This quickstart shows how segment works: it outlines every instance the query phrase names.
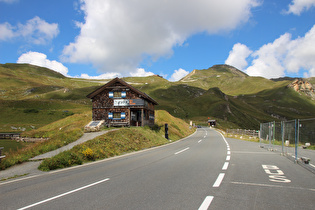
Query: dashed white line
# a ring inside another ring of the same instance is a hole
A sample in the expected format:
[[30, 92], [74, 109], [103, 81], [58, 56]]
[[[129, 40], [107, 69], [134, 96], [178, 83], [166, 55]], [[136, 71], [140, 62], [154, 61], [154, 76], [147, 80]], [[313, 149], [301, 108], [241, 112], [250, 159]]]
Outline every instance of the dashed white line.
[[217, 179], [214, 184], [213, 187], [219, 187], [221, 183], [222, 182], [225, 175], [225, 173], [220, 173], [218, 177], [217, 178]]
[[100, 181], [93, 183], [89, 185], [84, 186], [80, 188], [67, 192], [53, 197], [36, 203], [29, 205], [19, 209], [17, 210], [22, 210], [30, 208], [41, 204], [58, 198], [62, 197], [75, 192], [88, 188], [101, 183], [109, 180], [109, 178], [105, 178], [107, 179], [104, 179]]
[[227, 170], [228, 166], [229, 166], [229, 162], [225, 162], [222, 168], [222, 170]]
[[214, 197], [212, 196], [207, 196], [201, 205], [198, 210], [207, 210], [211, 203]]
[[308, 164], [315, 168], [315, 165], [311, 164], [311, 163]]
[[229, 161], [231, 157], [232, 156], [227, 156], [226, 159], [226, 161]]
[[198, 143], [201, 143], [202, 141], [203, 140], [199, 140]]
[[232, 153], [229, 151], [227, 151], [227, 155], [230, 155]]
[[189, 149], [189, 147], [188, 147], [184, 149], [173, 154], [175, 154], [176, 155], [181, 153]]

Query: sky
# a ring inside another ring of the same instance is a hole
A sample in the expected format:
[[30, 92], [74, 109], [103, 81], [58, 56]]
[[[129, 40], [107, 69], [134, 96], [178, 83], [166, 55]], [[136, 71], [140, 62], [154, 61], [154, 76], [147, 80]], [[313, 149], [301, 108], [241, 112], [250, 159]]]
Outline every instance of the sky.
[[69, 77], [92, 79], [106, 79], [118, 77], [126, 77], [149, 76], [154, 74], [162, 76], [170, 81], [178, 81], [195, 69], [207, 69], [213, 65], [222, 64], [231, 65], [251, 76], [260, 76], [268, 79], [288, 76], [293, 77], [315, 77], [315, 0], [160, 0], [4, 0], [0, 0], [0, 63], [28, 63], [49, 68]]

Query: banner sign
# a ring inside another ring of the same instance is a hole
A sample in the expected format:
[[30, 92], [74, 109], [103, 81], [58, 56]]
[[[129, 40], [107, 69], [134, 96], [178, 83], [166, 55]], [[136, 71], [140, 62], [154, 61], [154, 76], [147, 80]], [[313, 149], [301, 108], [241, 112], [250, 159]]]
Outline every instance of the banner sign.
[[144, 100], [142, 99], [114, 99], [114, 106], [144, 106], [145, 104]]

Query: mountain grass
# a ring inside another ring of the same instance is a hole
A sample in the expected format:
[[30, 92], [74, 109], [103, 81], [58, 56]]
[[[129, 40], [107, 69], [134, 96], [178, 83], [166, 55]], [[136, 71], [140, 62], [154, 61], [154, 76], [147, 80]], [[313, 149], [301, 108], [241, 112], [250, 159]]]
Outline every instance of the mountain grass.
[[3, 170], [16, 164], [19, 164], [27, 161], [31, 158], [38, 155], [57, 149], [74, 141], [80, 138], [83, 134], [84, 126], [91, 120], [91, 116], [90, 112], [86, 112], [88, 113], [76, 114], [70, 116], [47, 125], [35, 130], [29, 131], [22, 133], [22, 136], [26, 137], [49, 138], [48, 141], [30, 144], [26, 147], [19, 149], [16, 151], [5, 152], [6, 158], [1, 160], [0, 166], [0, 170]]
[[[160, 104], [154, 108], [158, 110], [166, 110], [171, 114], [186, 121], [194, 120], [205, 124], [208, 118], [215, 119], [223, 126], [229, 126], [229, 128], [244, 128], [257, 129], [260, 122], [285, 120], [286, 119], [314, 117], [315, 103], [311, 98], [293, 91], [286, 86], [292, 82], [292, 78], [283, 78], [276, 80], [270, 80], [260, 77], [251, 77], [233, 67], [226, 65], [216, 65], [208, 69], [195, 70], [178, 82], [171, 82], [158, 76], [142, 77], [132, 77], [122, 78], [128, 83], [149, 95]], [[89, 80], [70, 78], [65, 77], [51, 70], [26, 64], [2, 64], [0, 68], [0, 98], [4, 101], [17, 101], [21, 104], [30, 101], [34, 101], [34, 107], [17, 108], [0, 104], [0, 107], [7, 113], [1, 114], [0, 131], [13, 131], [10, 127], [23, 127], [30, 131], [30, 126], [40, 127], [64, 117], [64, 111], [76, 113], [90, 109], [91, 103], [85, 96], [109, 80]], [[55, 109], [37, 105], [41, 103], [48, 104], [48, 102], [66, 105], [62, 108]], [[39, 113], [25, 113], [26, 109], [37, 109]], [[307, 80], [314, 84], [312, 77]], [[16, 116], [22, 116], [20, 121]]]

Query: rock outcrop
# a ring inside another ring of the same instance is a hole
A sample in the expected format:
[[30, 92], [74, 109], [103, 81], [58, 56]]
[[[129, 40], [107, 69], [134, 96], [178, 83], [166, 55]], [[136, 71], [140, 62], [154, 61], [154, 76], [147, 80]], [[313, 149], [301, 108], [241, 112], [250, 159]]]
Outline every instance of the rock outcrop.
[[313, 85], [307, 81], [306, 81], [302, 79], [297, 79], [292, 82], [292, 83], [288, 85], [288, 87], [293, 89], [297, 92], [301, 93], [305, 93], [308, 96], [313, 97], [311, 98], [315, 99], [315, 95]]

